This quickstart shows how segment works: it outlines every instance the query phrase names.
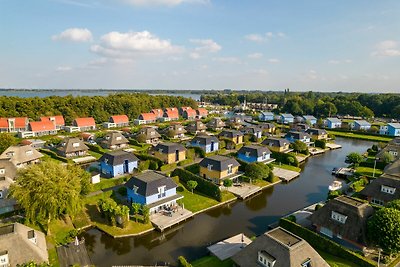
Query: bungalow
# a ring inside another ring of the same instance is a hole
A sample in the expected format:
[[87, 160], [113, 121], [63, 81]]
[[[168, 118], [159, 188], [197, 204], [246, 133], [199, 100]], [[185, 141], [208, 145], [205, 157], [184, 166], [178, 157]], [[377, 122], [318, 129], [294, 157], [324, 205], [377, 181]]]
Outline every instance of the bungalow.
[[101, 145], [104, 149], [105, 148], [113, 150], [117, 149], [121, 149], [125, 148], [129, 146], [129, 141], [123, 136], [121, 132], [113, 131], [115, 132], [111, 132], [107, 133], [104, 137], [104, 140], [101, 141]]
[[311, 128], [306, 131], [311, 137], [312, 139], [317, 140], [324, 140], [328, 138], [328, 134], [326, 130], [322, 129]]
[[219, 131], [223, 129], [226, 125], [224, 121], [220, 120], [222, 119], [218, 117], [213, 117], [206, 125], [208, 129], [210, 129], [214, 131]]
[[35, 122], [30, 122], [28, 125], [28, 131], [22, 131], [18, 133], [19, 138], [36, 137], [47, 135], [52, 135], [57, 134], [56, 124], [52, 121], [39, 121]]
[[397, 137], [400, 136], [400, 123], [389, 123], [388, 126], [388, 134], [389, 136], [393, 136]]
[[238, 129], [241, 127], [242, 127], [243, 122], [244, 122], [242, 118], [238, 116], [234, 116], [234, 117], [229, 118], [227, 122], [227, 126], [231, 128]]
[[308, 124], [300, 123], [297, 123], [293, 124], [290, 128], [290, 130], [301, 132], [303, 132], [307, 131], [310, 127]]
[[270, 156], [271, 156], [271, 152], [267, 147], [258, 145], [247, 145], [239, 149], [238, 154], [238, 158], [243, 161], [250, 163], [257, 162], [269, 163], [273, 161]]
[[203, 108], [199, 108], [196, 110], [196, 114], [198, 119], [205, 118], [207, 117], [208, 113], [207, 109]]
[[139, 118], [135, 120], [135, 124], [139, 125], [146, 124], [155, 123], [157, 119], [156, 114], [155, 114], [151, 112], [149, 113], [142, 113], [137, 117]]
[[227, 139], [234, 143], [235, 145], [242, 144], [243, 142], [243, 133], [239, 131], [235, 130], [224, 130], [218, 135], [220, 139], [221, 138]]
[[29, 119], [26, 117], [17, 117], [13, 118], [0, 118], [0, 132], [17, 132], [26, 131], [28, 127]]
[[25, 145], [30, 145], [34, 148], [37, 149], [44, 148], [44, 147], [46, 143], [46, 141], [39, 139], [25, 139], [21, 141], [20, 144]]
[[262, 121], [273, 121], [274, 119], [274, 114], [271, 112], [262, 111], [259, 116], [259, 120]]
[[103, 123], [103, 127], [108, 129], [111, 128], [117, 128], [129, 126], [129, 119], [127, 115], [115, 115], [110, 117], [108, 122]]
[[267, 133], [267, 134], [271, 134], [275, 133], [276, 127], [273, 123], [260, 123], [259, 125], [262, 129], [264, 134]]
[[347, 242], [360, 248], [364, 247], [366, 243], [366, 227], [368, 218], [373, 215], [374, 209], [369, 204], [354, 198], [346, 196], [340, 196], [329, 201], [322, 207], [315, 211], [309, 218], [316, 229], [317, 232], [334, 239], [338, 239]]
[[94, 118], [90, 117], [85, 117], [87, 118], [77, 118], [73, 121], [72, 126], [79, 127], [79, 131], [87, 131], [96, 130], [96, 124]]
[[234, 266], [241, 267], [295, 267], [312, 267], [310, 266], [326, 267], [330, 266], [317, 252], [308, 242], [294, 234], [283, 228], [277, 227], [259, 236], [252, 242], [233, 256]]
[[288, 114], [282, 113], [280, 116], [280, 117], [279, 121], [284, 124], [289, 124], [294, 122], [294, 116], [292, 114]]
[[218, 150], [219, 148], [219, 139], [214, 136], [202, 135], [198, 135], [192, 139], [190, 143], [190, 146], [197, 147], [199, 147], [207, 153], [210, 153]]
[[179, 120], [179, 114], [177, 109], [175, 108], [169, 108], [165, 110], [162, 118], [160, 119], [163, 121], [170, 121]]
[[185, 133], [187, 132], [184, 127], [180, 124], [179, 123], [175, 123], [173, 124], [172, 124], [163, 130], [163, 133], [170, 138], [176, 139], [180, 139], [185, 137]]
[[369, 130], [371, 128], [371, 124], [368, 122], [364, 120], [356, 120], [352, 123], [351, 124], [351, 128], [352, 130], [365, 131]]
[[200, 176], [205, 179], [210, 180], [219, 185], [223, 185], [223, 180], [228, 179], [234, 179], [238, 178], [241, 174], [239, 172], [238, 167], [241, 165], [233, 158], [227, 157], [225, 156], [216, 155], [204, 158], [199, 164], [200, 168]]
[[190, 133], [194, 134], [203, 133], [205, 132], [207, 127], [206, 126], [201, 120], [197, 120], [197, 121], [190, 123], [186, 128], [186, 130]]
[[383, 206], [389, 202], [400, 198], [400, 178], [392, 175], [384, 174], [376, 179], [375, 179], [363, 189], [360, 193], [361, 195], [365, 196], [367, 200], [371, 203]]
[[154, 156], [160, 159], [164, 162], [168, 164], [175, 163], [186, 159], [186, 149], [183, 145], [176, 143], [159, 143], [154, 149]]
[[311, 125], [311, 126], [315, 126], [313, 125], [317, 124], [317, 118], [316, 118], [312, 115], [304, 115], [303, 117], [302, 115], [303, 121], [304, 122]]
[[246, 127], [241, 129], [241, 131], [242, 133], [247, 135], [254, 136], [254, 138], [258, 139], [262, 137], [262, 134], [263, 132], [261, 128], [256, 126], [248, 126]]
[[136, 138], [140, 135], [144, 135], [145, 138], [144, 139], [146, 143], [151, 144], [156, 144], [159, 142], [159, 138], [161, 138], [161, 136], [156, 130], [154, 127], [145, 127], [141, 129], [137, 132]]
[[162, 118], [164, 113], [165, 112], [161, 109], [153, 109], [152, 108], [151, 113], [154, 113], [156, 117], [156, 119]]
[[38, 264], [48, 263], [48, 255], [46, 239], [44, 233], [41, 232], [19, 223], [12, 223], [14, 224], [5, 225], [0, 227], [0, 246], [1, 250], [0, 255], [0, 260], [1, 266], [22, 266], [31, 261], [32, 261]]
[[193, 120], [197, 117], [197, 115], [196, 110], [192, 109], [186, 109], [188, 110], [184, 110], [182, 116], [184, 119]]
[[[18, 145], [16, 146], [11, 146], [4, 151], [0, 156], [0, 161], [4, 160], [6, 161], [10, 161], [15, 169], [19, 169], [27, 166], [32, 164], [36, 164], [40, 162], [40, 158], [44, 156], [43, 155], [35, 149], [29, 145], [24, 145], [20, 146]], [[14, 176], [10, 178], [14, 179], [16, 177]]]
[[327, 118], [326, 120], [326, 124], [327, 128], [332, 129], [340, 128], [342, 127], [342, 123], [340, 119], [336, 118]]
[[392, 155], [394, 160], [396, 160], [400, 158], [400, 138], [398, 137], [392, 140], [382, 149], [377, 153], [376, 158], [377, 158], [381, 161], [385, 160], [384, 159], [385, 154], [388, 153]]
[[285, 139], [287, 139], [290, 143], [294, 143], [295, 141], [299, 141], [303, 142], [307, 144], [310, 144], [311, 142], [311, 137], [308, 133], [292, 131], [290, 131], [285, 135]]
[[57, 130], [58, 130], [62, 129], [65, 125], [65, 123], [64, 119], [62, 115], [58, 115], [54, 116], [50, 116], [40, 117], [40, 120], [43, 121], [49, 121], [54, 122]]
[[65, 138], [60, 144], [56, 150], [57, 154], [58, 154], [63, 157], [69, 158], [74, 157], [85, 156], [87, 153], [89, 149], [80, 138]]
[[192, 107], [188, 106], [184, 107], [180, 107], [178, 110], [179, 115], [183, 117], [185, 111], [192, 110], [193, 110]]
[[280, 138], [268, 137], [262, 143], [262, 145], [266, 145], [270, 150], [278, 152], [282, 152], [285, 153], [290, 151], [289, 147], [290, 143], [285, 139]]
[[115, 177], [121, 175], [132, 173], [136, 169], [138, 168], [138, 158], [132, 153], [120, 150], [121, 151], [115, 151], [103, 154], [103, 156], [99, 159], [100, 163], [100, 169], [102, 174], [106, 177]]
[[167, 208], [175, 207], [178, 203], [176, 201], [184, 197], [176, 193], [176, 189], [178, 186], [173, 180], [173, 179], [161, 173], [153, 171], [149, 171], [136, 175], [132, 177], [124, 184], [127, 189], [127, 198], [129, 202], [134, 203], [138, 203], [142, 205], [147, 205], [150, 211], [150, 214], [160, 212]]

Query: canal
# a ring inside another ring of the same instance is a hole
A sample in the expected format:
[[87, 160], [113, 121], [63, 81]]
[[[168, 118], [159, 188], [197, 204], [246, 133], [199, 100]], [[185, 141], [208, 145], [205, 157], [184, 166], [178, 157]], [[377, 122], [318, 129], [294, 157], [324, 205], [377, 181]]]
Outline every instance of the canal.
[[248, 237], [261, 234], [267, 230], [269, 225], [284, 215], [313, 203], [326, 199], [329, 185], [332, 181], [331, 170], [335, 167], [344, 166], [345, 156], [351, 152], [365, 152], [367, 148], [372, 146], [372, 142], [357, 140], [337, 138], [336, 143], [342, 145], [342, 149], [331, 151], [308, 159], [303, 166], [304, 170], [298, 178], [287, 184], [280, 184], [265, 190], [260, 194], [243, 201], [238, 201], [198, 215], [184, 223], [161, 233], [154, 231], [148, 234], [138, 237], [114, 239], [96, 229], [92, 229], [83, 234], [85, 238], [88, 251], [93, 263], [97, 266], [128, 265], [153, 265], [160, 262], [175, 263], [178, 256], [183, 255], [190, 261], [203, 256], [207, 253], [206, 246], [241, 232], [245, 233]]

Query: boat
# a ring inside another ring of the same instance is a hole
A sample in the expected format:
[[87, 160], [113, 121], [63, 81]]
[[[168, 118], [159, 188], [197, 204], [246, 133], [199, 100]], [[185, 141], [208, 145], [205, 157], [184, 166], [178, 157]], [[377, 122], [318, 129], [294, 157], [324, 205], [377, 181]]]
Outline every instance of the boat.
[[335, 175], [337, 173], [338, 169], [339, 168], [334, 167], [332, 170], [332, 175]]
[[340, 181], [336, 180], [330, 185], [329, 185], [328, 189], [331, 191], [335, 191], [341, 189], [342, 187], [342, 182]]

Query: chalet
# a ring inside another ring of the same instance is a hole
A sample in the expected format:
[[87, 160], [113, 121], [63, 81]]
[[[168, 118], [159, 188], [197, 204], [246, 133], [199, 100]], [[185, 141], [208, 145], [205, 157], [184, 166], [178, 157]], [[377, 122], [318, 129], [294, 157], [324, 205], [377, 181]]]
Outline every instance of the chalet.
[[79, 131], [89, 131], [96, 130], [96, 124], [94, 118], [90, 117], [85, 117], [87, 118], [77, 118], [73, 121], [72, 126], [79, 127]]
[[241, 131], [244, 134], [252, 136], [257, 139], [261, 138], [263, 132], [261, 128], [256, 126], [249, 126], [242, 128]]
[[144, 135], [144, 139], [146, 143], [151, 144], [156, 144], [158, 143], [161, 136], [156, 130], [154, 127], [144, 127], [139, 130], [136, 136], [136, 138], [140, 135]]
[[332, 129], [341, 128], [342, 126], [342, 121], [340, 119], [336, 118], [327, 118], [326, 120], [326, 124], [327, 128]]
[[143, 173], [136, 175], [132, 177], [124, 184], [127, 189], [127, 197], [129, 202], [134, 203], [138, 203], [142, 205], [146, 205], [149, 209], [151, 214], [163, 211], [167, 208], [173, 208], [177, 206], [177, 202], [176, 201], [184, 197], [176, 193], [176, 189], [178, 186], [173, 180], [173, 179], [161, 173], [153, 171], [148, 171]]
[[100, 163], [100, 169], [102, 174], [106, 177], [114, 177], [126, 174], [133, 173], [134, 169], [138, 169], [138, 159], [133, 153], [120, 150], [106, 153], [99, 159]]
[[272, 112], [268, 112], [264, 111], [260, 113], [259, 118], [260, 121], [273, 121], [274, 119], [274, 114]]
[[57, 154], [58, 154], [63, 157], [69, 158], [73, 157], [86, 156], [88, 152], [89, 149], [80, 138], [65, 138], [56, 149]]
[[351, 124], [351, 128], [352, 130], [365, 131], [369, 130], [371, 128], [371, 124], [368, 122], [364, 120], [356, 120], [352, 123]]
[[33, 137], [38, 137], [48, 135], [52, 135], [57, 134], [56, 124], [52, 121], [46, 120], [48, 121], [42, 121], [30, 122], [28, 125], [28, 131], [22, 131], [18, 133], [18, 136], [22, 138]]
[[400, 135], [400, 123], [388, 123], [388, 132], [387, 130], [388, 134], [386, 134], [390, 136], [399, 137]]
[[283, 228], [277, 227], [259, 236], [251, 243], [234, 255], [232, 259], [237, 267], [309, 267], [313, 266], [322, 267], [329, 267], [329, 265], [308, 242]]
[[190, 123], [186, 128], [186, 130], [190, 133], [194, 134], [203, 133], [205, 132], [207, 128], [205, 124], [200, 120], [197, 120], [197, 121]]
[[269, 137], [265, 139], [264, 139], [262, 143], [262, 145], [264, 145], [268, 147], [269, 149], [273, 151], [286, 153], [291, 151], [289, 148], [290, 143], [288, 140], [280, 138]]
[[240, 165], [234, 158], [218, 155], [206, 157], [199, 163], [200, 169], [200, 176], [215, 183], [219, 185], [223, 185], [223, 180], [228, 179], [237, 179], [241, 174], [238, 169]]
[[[0, 161], [10, 161], [16, 169], [22, 168], [32, 164], [36, 164], [40, 162], [40, 158], [44, 156], [43, 155], [35, 149], [29, 145], [25, 145], [21, 146], [11, 146], [4, 151], [0, 156]], [[16, 177], [11, 177], [14, 178]]]
[[198, 119], [205, 118], [207, 117], [208, 113], [207, 109], [203, 108], [199, 108], [196, 110], [196, 114]]
[[231, 128], [238, 129], [242, 127], [243, 123], [244, 122], [242, 118], [238, 116], [234, 116], [234, 117], [229, 118], [226, 124], [227, 124], [227, 126]]
[[294, 131], [303, 132], [307, 131], [310, 127], [308, 124], [302, 123], [297, 123], [293, 124], [290, 128], [290, 130]]
[[400, 177], [392, 175], [385, 174], [375, 179], [363, 189], [360, 193], [362, 195], [371, 203], [378, 205], [384, 206], [389, 202], [400, 198]]
[[292, 143], [296, 141], [300, 141], [306, 143], [308, 146], [311, 142], [311, 137], [308, 133], [292, 131], [290, 131], [285, 135], [285, 139]]
[[185, 133], [187, 132], [184, 127], [180, 124], [179, 123], [175, 123], [173, 124], [172, 124], [163, 130], [163, 133], [170, 138], [176, 139], [180, 139], [185, 137]]
[[226, 125], [225, 122], [222, 121], [221, 118], [217, 117], [214, 117], [206, 124], [207, 128], [212, 130], [215, 131], [219, 131], [223, 129]]
[[44, 233], [38, 231], [19, 223], [12, 223], [14, 224], [5, 225], [0, 227], [0, 246], [1, 250], [0, 255], [0, 260], [1, 266], [22, 266], [32, 261], [38, 264], [48, 263], [48, 255], [46, 239]]
[[184, 110], [182, 114], [182, 116], [184, 119], [193, 120], [195, 119], [197, 115], [196, 110], [189, 108], [191, 109]]
[[163, 117], [164, 111], [161, 109], [153, 109], [152, 108], [151, 113], [154, 113], [156, 117], [156, 119], [159, 119]]
[[28, 127], [29, 119], [26, 117], [18, 117], [14, 118], [0, 118], [0, 132], [17, 132], [26, 131]]
[[263, 131], [264, 134], [271, 134], [275, 133], [276, 129], [275, 125], [272, 123], [260, 123], [259, 125]]
[[183, 145], [176, 143], [159, 143], [154, 149], [154, 156], [160, 159], [164, 162], [168, 164], [169, 164], [181, 161], [186, 159], [186, 149]]
[[280, 117], [279, 121], [284, 124], [287, 124], [294, 123], [294, 116], [291, 114], [286, 114], [284, 113], [280, 115]]
[[48, 116], [42, 117], [41, 116], [40, 121], [49, 121], [54, 122], [55, 125], [57, 130], [58, 130], [62, 129], [65, 125], [64, 117], [61, 115], [58, 115], [54, 116]]
[[312, 139], [317, 140], [324, 140], [328, 138], [328, 134], [326, 130], [322, 129], [311, 128], [306, 131], [311, 137]]
[[398, 137], [392, 140], [381, 150], [377, 153], [376, 158], [377, 158], [381, 161], [385, 160], [384, 159], [384, 155], [387, 153], [391, 154], [392, 155], [394, 160], [396, 160], [400, 158], [400, 138]]
[[139, 118], [135, 120], [135, 124], [140, 125], [144, 124], [148, 124], [155, 123], [157, 119], [156, 114], [155, 114], [151, 112], [149, 113], [142, 113], [137, 117]]
[[9, 189], [11, 185], [14, 181], [9, 176], [15, 177], [16, 173], [16, 168], [12, 166], [12, 163], [8, 161], [4, 161], [0, 160], [0, 214], [2, 214], [14, 211], [17, 207], [17, 203], [15, 199], [9, 197]]
[[308, 124], [312, 126], [313, 126], [317, 124], [317, 118], [316, 118], [312, 115], [304, 115], [303, 117], [302, 115], [303, 122]]
[[210, 153], [218, 150], [219, 148], [219, 140], [215, 136], [203, 135], [197, 135], [197, 136], [193, 138], [190, 142], [190, 146], [196, 147], [200, 147], [202, 149], [207, 153]]
[[243, 142], [243, 133], [239, 131], [235, 130], [224, 130], [218, 135], [220, 139], [221, 138], [227, 139], [232, 142], [233, 142], [234, 145], [242, 144]]
[[250, 163], [256, 162], [269, 163], [273, 161], [273, 159], [271, 159], [271, 152], [267, 147], [258, 145], [246, 145], [239, 149], [238, 154], [238, 159]]
[[121, 132], [113, 131], [115, 132], [110, 132], [105, 135], [103, 140], [101, 141], [101, 145], [104, 149], [105, 148], [113, 150], [117, 149], [121, 149], [125, 148], [129, 146], [129, 141], [123, 136]]
[[329, 201], [322, 207], [315, 211], [309, 218], [316, 229], [316, 231], [328, 237], [336, 239], [336, 238], [354, 245], [360, 248], [364, 247], [366, 243], [366, 226], [368, 218], [373, 215], [374, 209], [369, 204], [354, 198], [343, 195]]
[[103, 127], [108, 129], [111, 128], [117, 128], [129, 126], [129, 119], [127, 115], [115, 115], [110, 117], [108, 122], [103, 123]]

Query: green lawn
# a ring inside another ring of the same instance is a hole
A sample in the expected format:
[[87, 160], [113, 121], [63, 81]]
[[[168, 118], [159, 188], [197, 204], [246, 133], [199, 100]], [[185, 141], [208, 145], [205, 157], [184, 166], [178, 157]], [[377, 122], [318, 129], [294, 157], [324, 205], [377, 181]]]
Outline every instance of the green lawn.
[[371, 141], [384, 142], [388, 142], [392, 140], [394, 138], [383, 136], [375, 136], [371, 135], [363, 134], [348, 132], [344, 132], [334, 131], [328, 130], [328, 133], [336, 136], [349, 138], [366, 140]]
[[273, 163], [274, 167], [278, 167], [284, 169], [293, 171], [297, 172], [301, 172], [301, 168], [285, 164], [279, 164]]
[[318, 252], [327, 262], [330, 266], [341, 267], [358, 267], [358, 265], [346, 260], [332, 255], [322, 251], [318, 251]]
[[204, 257], [199, 259], [192, 262], [191, 263], [192, 266], [195, 267], [229, 267], [233, 266], [233, 262], [231, 259], [227, 259], [223, 261], [219, 260], [217, 257], [213, 256], [206, 256]]
[[[371, 176], [372, 178], [374, 171], [374, 169], [369, 167], [357, 167], [356, 166], [355, 171], [356, 169], [355, 174], [362, 176]], [[375, 177], [377, 177], [383, 174], [383, 170], [375, 168]]]
[[99, 183], [92, 185], [91, 191], [93, 192], [112, 187], [116, 185], [119, 185], [123, 183], [126, 177], [122, 177], [118, 178], [101, 178], [101, 180]]
[[102, 154], [89, 150], [88, 152], [89, 154], [97, 159], [99, 159], [102, 155]]

